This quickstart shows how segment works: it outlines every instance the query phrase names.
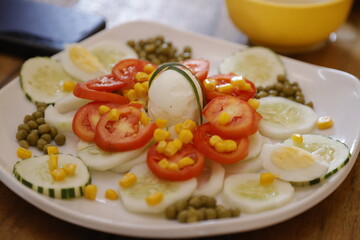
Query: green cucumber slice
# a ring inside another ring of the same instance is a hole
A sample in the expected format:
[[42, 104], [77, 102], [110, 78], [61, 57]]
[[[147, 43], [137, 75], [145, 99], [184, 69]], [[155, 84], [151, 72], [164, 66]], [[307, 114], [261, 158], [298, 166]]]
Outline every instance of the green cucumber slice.
[[49, 172], [48, 163], [49, 156], [45, 155], [40, 157], [33, 157], [19, 161], [14, 165], [13, 172], [15, 176], [21, 183], [39, 193], [48, 196], [52, 198], [65, 199], [77, 198], [78, 197], [83, 196], [85, 186], [91, 183], [91, 177], [87, 167], [79, 158], [66, 154], [58, 154], [58, 162], [60, 167], [68, 163], [72, 163], [77, 165], [74, 175], [68, 176], [62, 181], [54, 181]]

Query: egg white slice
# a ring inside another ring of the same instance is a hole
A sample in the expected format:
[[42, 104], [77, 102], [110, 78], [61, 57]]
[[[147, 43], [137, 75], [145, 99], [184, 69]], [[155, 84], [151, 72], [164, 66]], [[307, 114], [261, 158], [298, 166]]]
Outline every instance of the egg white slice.
[[277, 179], [272, 183], [261, 185], [259, 180], [260, 178], [260, 173], [243, 173], [229, 176], [225, 179], [222, 197], [225, 204], [230, 207], [237, 207], [244, 213], [255, 213], [280, 207], [288, 203], [292, 200], [294, 193], [294, 187], [288, 182]]
[[205, 163], [205, 168], [201, 175], [197, 177], [198, 181], [198, 185], [194, 193], [194, 195], [204, 195], [211, 196], [215, 197], [221, 190], [223, 186], [225, 171], [221, 164], [218, 163], [213, 161], [207, 160]]
[[263, 167], [268, 171], [272, 173], [281, 179], [288, 181], [295, 182], [299, 182], [310, 181], [314, 179], [318, 178], [322, 176], [328, 171], [329, 165], [322, 157], [316, 154], [313, 154], [303, 149], [293, 146], [289, 146], [282, 143], [278, 143], [276, 144], [265, 144], [262, 149], [260, 156], [263, 161]]

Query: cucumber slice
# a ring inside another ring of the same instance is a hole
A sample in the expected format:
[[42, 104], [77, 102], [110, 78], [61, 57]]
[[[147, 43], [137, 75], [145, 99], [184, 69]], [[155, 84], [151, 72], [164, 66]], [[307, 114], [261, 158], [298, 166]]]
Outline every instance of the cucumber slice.
[[20, 81], [21, 87], [27, 98], [34, 103], [39, 102], [44, 102], [48, 104], [52, 104], [59, 99], [71, 93], [69, 92], [63, 91], [62, 86], [63, 82], [69, 80], [74, 80], [70, 75], [65, 72], [61, 64], [57, 60], [47, 57], [33, 57], [35, 58], [28, 59], [22, 66], [20, 73]]
[[260, 123], [260, 128], [259, 130], [261, 134], [267, 137], [275, 139], [285, 139], [289, 137], [294, 133], [299, 133], [303, 134], [308, 133], [312, 130], [316, 123], [317, 115], [313, 109], [308, 106], [292, 101], [282, 97], [265, 97], [260, 99], [260, 105], [257, 110], [263, 117]]
[[91, 182], [91, 177], [87, 167], [79, 158], [66, 154], [58, 154], [58, 161], [59, 167], [69, 163], [76, 164], [77, 166], [74, 175], [68, 176], [62, 181], [54, 181], [50, 174], [48, 164], [49, 155], [45, 155], [40, 157], [34, 157], [18, 161], [14, 166], [13, 172], [15, 176], [21, 183], [37, 192], [52, 198], [68, 199], [83, 196], [85, 186]]
[[284, 64], [280, 58], [276, 53], [269, 49], [264, 47], [248, 47], [233, 53], [222, 61], [220, 65], [220, 73], [226, 74], [232, 72], [238, 75], [241, 75], [253, 82], [258, 88], [260, 86], [265, 87], [275, 84], [280, 76], [282, 77], [286, 76], [286, 70]]
[[294, 187], [288, 182], [277, 179], [272, 183], [264, 185], [259, 184], [260, 174], [256, 173], [248, 173], [242, 174], [232, 175], [226, 178], [224, 184], [223, 194], [222, 196], [225, 204], [230, 207], [237, 207], [244, 213], [255, 213], [280, 207], [291, 201], [294, 194]]
[[311, 185], [318, 183], [328, 178], [337, 172], [349, 162], [351, 155], [349, 149], [346, 144], [343, 143], [330, 137], [320, 135], [310, 134], [303, 134], [303, 143], [299, 144], [294, 143], [291, 138], [287, 139], [283, 142], [286, 145], [295, 146], [301, 148], [314, 154], [320, 155], [329, 165], [327, 173], [319, 178], [314, 179], [310, 181], [304, 182], [292, 182], [293, 184], [302, 186]]
[[223, 186], [225, 171], [222, 165], [216, 162], [210, 160], [205, 162], [205, 169], [199, 177], [197, 177], [198, 183], [198, 185], [194, 193], [194, 195], [199, 195], [197, 196], [203, 195], [215, 197], [221, 190]]

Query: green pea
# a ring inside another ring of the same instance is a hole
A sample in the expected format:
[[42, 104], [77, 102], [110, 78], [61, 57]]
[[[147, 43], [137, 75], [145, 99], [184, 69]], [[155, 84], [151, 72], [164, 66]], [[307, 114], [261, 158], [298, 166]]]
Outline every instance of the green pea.
[[46, 124], [41, 124], [41, 126], [40, 124], [38, 128], [39, 134], [49, 133], [50, 131], [50, 127]]
[[42, 116], [41, 118], [38, 118], [35, 120], [38, 125], [45, 124], [45, 120]]
[[205, 217], [207, 220], [216, 219], [217, 217], [217, 213], [215, 209], [213, 208], [206, 208], [205, 211]]
[[186, 199], [182, 199], [175, 202], [175, 207], [177, 211], [178, 212], [179, 212], [187, 208], [188, 206], [188, 201]]
[[29, 143], [25, 140], [21, 140], [19, 143], [20, 146], [27, 149], [30, 147]]
[[38, 128], [38, 124], [33, 120], [31, 120], [26, 123], [29, 127], [31, 129], [37, 129]]
[[23, 120], [24, 123], [26, 123], [32, 120], [34, 120], [34, 117], [31, 115], [25, 115], [24, 119]]
[[238, 208], [232, 208], [231, 211], [231, 215], [232, 217], [236, 217], [240, 216], [240, 209]]
[[175, 205], [170, 205], [170, 206], [166, 208], [165, 213], [166, 218], [169, 219], [176, 219], [177, 217], [177, 211]]
[[35, 120], [39, 118], [43, 118], [43, 116], [44, 116], [42, 112], [38, 111], [35, 112], [31, 115], [34, 117], [34, 121]]
[[25, 130], [22, 129], [18, 131], [16, 135], [16, 139], [19, 141], [26, 139], [28, 135], [28, 132]]
[[197, 209], [198, 208], [202, 207], [203, 206], [203, 202], [200, 197], [196, 196], [194, 196], [190, 198], [189, 201], [189, 205]]
[[26, 132], [30, 132], [30, 127], [26, 124], [21, 124], [18, 126], [18, 130], [25, 130]]
[[30, 146], [36, 146], [36, 144], [39, 138], [37, 133], [33, 132], [32, 132], [28, 134], [26, 138], [26, 139]]
[[177, 216], [177, 220], [181, 223], [185, 223], [187, 221], [188, 215], [188, 211], [186, 210], [182, 210]]
[[66, 139], [65, 135], [61, 134], [57, 134], [54, 139], [56, 144], [59, 146], [61, 146], [65, 144], [66, 140]]
[[227, 208], [223, 208], [218, 210], [217, 209], [218, 218], [230, 218], [232, 215], [231, 210]]
[[49, 132], [53, 140], [55, 138], [58, 133], [58, 130], [54, 127], [50, 126], [50, 132]]
[[51, 135], [49, 133], [45, 133], [41, 135], [40, 138], [44, 139], [47, 143], [50, 143], [52, 139]]
[[36, 144], [37, 148], [41, 151], [43, 150], [44, 146], [48, 144], [49, 143], [45, 140], [41, 138], [39, 139], [38, 140]]

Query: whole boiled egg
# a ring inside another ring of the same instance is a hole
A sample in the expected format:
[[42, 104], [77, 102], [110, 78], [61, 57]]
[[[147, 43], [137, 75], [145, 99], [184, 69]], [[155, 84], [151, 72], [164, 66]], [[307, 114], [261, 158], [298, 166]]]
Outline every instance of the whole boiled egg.
[[327, 173], [329, 166], [329, 164], [322, 158], [319, 155], [311, 153], [303, 149], [293, 146], [286, 145], [282, 143], [278, 143], [274, 144], [265, 144], [261, 151], [260, 156], [263, 161], [263, 167], [268, 171], [274, 174], [279, 178], [283, 180], [294, 182], [301, 182], [310, 181], [320, 177]]
[[105, 68], [100, 62], [97, 57], [96, 57], [87, 49], [79, 44], [70, 44], [66, 45], [64, 51], [61, 56], [61, 62], [63, 67], [67, 73], [76, 78], [82, 81], [86, 81], [91, 80], [106, 74], [107, 73]]

